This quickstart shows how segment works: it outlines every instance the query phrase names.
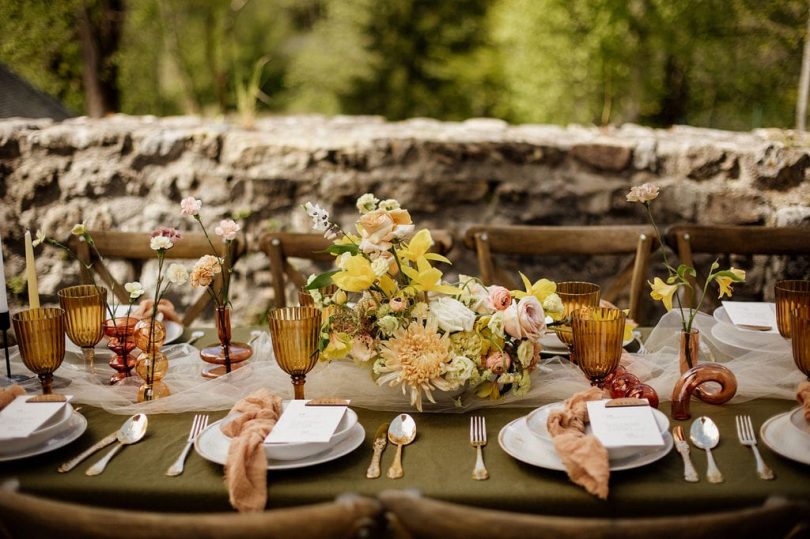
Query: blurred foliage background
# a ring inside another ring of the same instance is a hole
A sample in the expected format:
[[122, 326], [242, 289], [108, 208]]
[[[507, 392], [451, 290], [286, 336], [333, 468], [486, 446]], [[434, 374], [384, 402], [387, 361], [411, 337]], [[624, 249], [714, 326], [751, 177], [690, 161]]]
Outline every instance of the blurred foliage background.
[[99, 0], [0, 0], [0, 61], [78, 113], [183, 114], [227, 115], [258, 102], [258, 113], [380, 114], [392, 120], [421, 116], [450, 120], [481, 116], [497, 117], [512, 122], [617, 124], [625, 121], [660, 126], [677, 123], [742, 130], [763, 126], [792, 127], [808, 13], [807, 0]]

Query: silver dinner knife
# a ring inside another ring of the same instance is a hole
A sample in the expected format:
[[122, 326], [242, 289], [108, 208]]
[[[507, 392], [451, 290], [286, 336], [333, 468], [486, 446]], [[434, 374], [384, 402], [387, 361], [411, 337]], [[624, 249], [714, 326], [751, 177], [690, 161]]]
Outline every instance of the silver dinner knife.
[[117, 430], [101, 440], [77, 456], [59, 466], [57, 470], [61, 473], [69, 472], [84, 460], [96, 452], [108, 446], [117, 440]]
[[699, 482], [699, 477], [690, 457], [690, 451], [688, 442], [684, 438], [683, 428], [680, 426], [673, 427], [673, 436], [676, 449], [682, 457], [684, 464], [684, 480], [688, 482]]

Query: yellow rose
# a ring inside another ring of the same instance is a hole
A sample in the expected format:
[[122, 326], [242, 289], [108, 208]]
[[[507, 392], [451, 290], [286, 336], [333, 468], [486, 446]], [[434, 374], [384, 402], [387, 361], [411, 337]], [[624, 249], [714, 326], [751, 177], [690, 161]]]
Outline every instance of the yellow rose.
[[376, 281], [376, 276], [373, 271], [371, 264], [366, 258], [361, 255], [354, 255], [345, 260], [342, 270], [332, 276], [333, 283], [343, 290], [350, 292], [360, 292], [368, 289]]

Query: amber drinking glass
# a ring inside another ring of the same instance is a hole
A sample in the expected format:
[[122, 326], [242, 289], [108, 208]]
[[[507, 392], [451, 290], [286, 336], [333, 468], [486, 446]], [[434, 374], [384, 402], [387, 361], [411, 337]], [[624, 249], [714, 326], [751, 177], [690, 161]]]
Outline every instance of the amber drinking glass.
[[810, 307], [810, 280], [779, 280], [775, 285], [775, 294], [777, 321], [778, 330], [781, 335], [786, 338], [791, 338], [791, 314], [793, 310], [800, 306]]
[[58, 290], [58, 295], [61, 307], [65, 312], [65, 327], [67, 335], [73, 343], [82, 349], [87, 370], [91, 372], [95, 371], [94, 365], [95, 355], [94, 347], [98, 344], [104, 333], [104, 325], [107, 290], [93, 285], [79, 285]]
[[792, 311], [790, 320], [791, 330], [791, 337], [792, 350], [795, 364], [804, 375], [810, 380], [810, 306], [799, 306]]
[[53, 372], [58, 369], [64, 359], [65, 347], [65, 311], [60, 308], [38, 308], [21, 311], [12, 315], [12, 321], [22, 359], [26, 367], [38, 376], [43, 388], [43, 394], [52, 394]]
[[[570, 318], [572, 314], [584, 307], [598, 307], [600, 298], [600, 287], [594, 283], [578, 281], [562, 282], [557, 284], [557, 293], [563, 303], [564, 309], [563, 318]], [[573, 340], [572, 329], [570, 325], [562, 325], [554, 328], [560, 340], [568, 346], [570, 351], [572, 351]]]
[[306, 374], [314, 367], [318, 359], [318, 343], [320, 334], [321, 316], [321, 311], [313, 307], [288, 307], [272, 310], [269, 317], [269, 324], [276, 361], [282, 370], [291, 376], [296, 399], [304, 399], [304, 386]]
[[602, 381], [618, 366], [621, 356], [626, 314], [619, 309], [599, 307], [585, 307], [573, 313], [572, 330], [574, 351], [579, 367], [591, 381], [592, 385], [601, 385]]

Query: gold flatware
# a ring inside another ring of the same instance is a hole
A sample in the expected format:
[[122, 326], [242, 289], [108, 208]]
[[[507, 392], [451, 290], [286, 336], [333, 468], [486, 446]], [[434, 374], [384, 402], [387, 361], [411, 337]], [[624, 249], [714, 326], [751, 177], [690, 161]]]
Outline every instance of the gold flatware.
[[199, 434], [207, 427], [209, 415], [205, 415], [199, 414], [194, 417], [187, 441], [187, 442], [183, 450], [176, 460], [166, 472], [165, 475], [170, 476], [177, 476], [183, 473], [184, 469], [184, 463], [190, 449]]
[[370, 479], [378, 478], [381, 474], [380, 465], [381, 456], [387, 444], [387, 434], [389, 427], [389, 423], [383, 423], [378, 427], [373, 444], [373, 453], [372, 460], [366, 472], [366, 477]]
[[[57, 471], [61, 473], [65, 473], [70, 471], [83, 461], [93, 454], [116, 441], [117, 431], [115, 431], [72, 459], [64, 463], [57, 468]], [[77, 409], [74, 411], [78, 411], [78, 407]]]
[[699, 482], [699, 477], [690, 457], [690, 451], [688, 443], [685, 438], [682, 425], [674, 426], [672, 431], [676, 449], [683, 459], [684, 465], [684, 480], [688, 482]]
[[488, 472], [484, 464], [482, 452], [482, 447], [486, 445], [487, 441], [486, 427], [485, 418], [481, 416], [472, 416], [470, 422], [470, 443], [477, 451], [475, 468], [472, 475], [474, 480], [485, 480], [489, 478]]
[[738, 415], [736, 418], [736, 424], [739, 441], [742, 445], [751, 447], [756, 460], [757, 471], [760, 478], [764, 480], [770, 480], [774, 479], [774, 473], [765, 463], [760, 454], [757, 447], [756, 435], [752, 423], [750, 416], [746, 415], [742, 416]]
[[402, 478], [404, 475], [402, 464], [402, 446], [409, 444], [415, 439], [416, 433], [416, 426], [412, 417], [407, 414], [399, 414], [391, 423], [388, 430], [388, 438], [390, 442], [397, 445], [397, 450], [395, 458], [387, 473], [388, 478], [395, 479]]

